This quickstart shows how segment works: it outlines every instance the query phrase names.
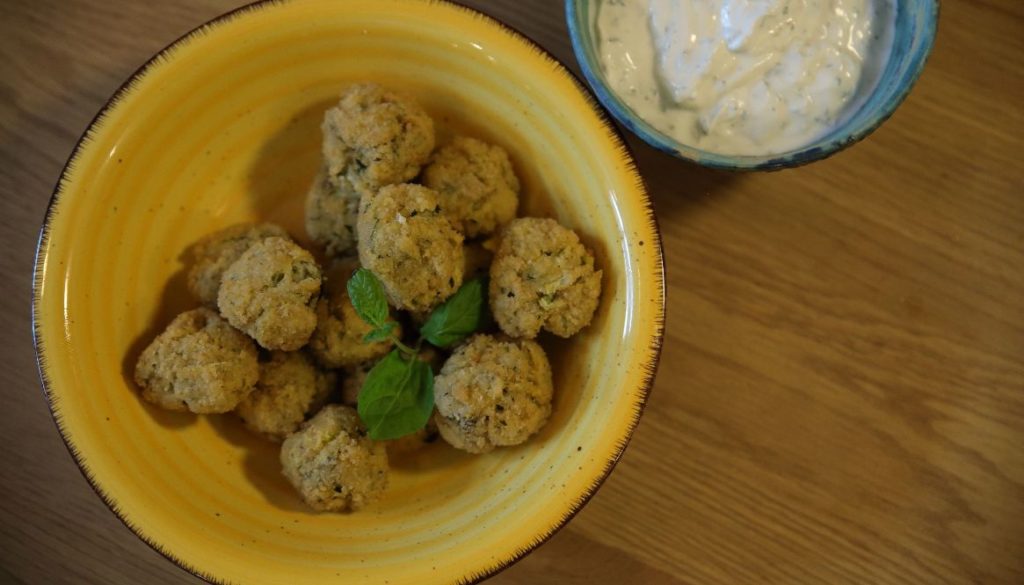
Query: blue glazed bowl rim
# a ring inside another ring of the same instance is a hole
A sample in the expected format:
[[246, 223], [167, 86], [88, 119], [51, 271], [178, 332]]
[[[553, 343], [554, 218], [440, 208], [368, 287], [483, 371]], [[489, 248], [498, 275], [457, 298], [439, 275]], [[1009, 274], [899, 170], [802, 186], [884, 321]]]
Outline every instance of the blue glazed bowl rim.
[[[904, 86], [867, 122], [846, 135], [830, 136], [799, 150], [781, 154], [750, 156], [716, 154], [682, 144], [656, 129], [633, 112], [607, 85], [600, 73], [600, 64], [591, 59], [586, 49], [583, 27], [590, 25], [582, 22], [579, 7], [583, 0], [565, 0], [565, 11], [569, 34], [574, 54], [586, 80], [600, 101], [619, 123], [653, 147], [670, 155], [711, 168], [726, 170], [775, 170], [800, 166], [826, 158], [867, 137], [891, 116], [907, 97], [921, 75], [934, 44], [941, 0], [928, 0], [931, 9], [925, 14], [918, 50], [911, 55]], [[894, 0], [899, 4], [905, 0]]]

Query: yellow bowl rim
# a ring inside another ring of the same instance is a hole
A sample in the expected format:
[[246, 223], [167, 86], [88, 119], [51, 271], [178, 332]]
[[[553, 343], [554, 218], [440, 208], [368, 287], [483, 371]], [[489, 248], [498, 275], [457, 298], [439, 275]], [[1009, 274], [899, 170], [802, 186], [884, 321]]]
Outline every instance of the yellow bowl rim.
[[[646, 367], [634, 413], [623, 439], [606, 463], [601, 475], [568, 510], [559, 523], [505, 559], [479, 574], [462, 576], [457, 582], [468, 585], [480, 583], [496, 575], [524, 558], [550, 539], [570, 522], [603, 485], [624, 453], [639, 423], [654, 383], [663, 345], [666, 316], [666, 298], [664, 254], [660, 227], [646, 184], [636, 165], [634, 153], [621, 131], [587, 85], [548, 50], [524, 33], [493, 16], [453, 0], [421, 0], [429, 4], [444, 4], [473, 14], [534, 49], [540, 56], [565, 73], [588, 103], [627, 160], [627, 166], [635, 171], [642, 205], [653, 228], [657, 301], [651, 362]], [[232, 585], [228, 581], [206, 573], [169, 553], [155, 540], [124, 518], [116, 502], [100, 488], [89, 472], [78, 450], [64, 428], [60, 414], [56, 408], [45, 366], [46, 358], [42, 350], [40, 326], [40, 294], [50, 229], [54, 211], [70, 171], [94, 130], [110, 110], [128, 94], [132, 86], [146, 75], [151, 68], [178, 47], [230, 20], [268, 7], [287, 3], [292, 0], [255, 0], [212, 18], [179, 36], [150, 57], [125, 80], [104, 103], [79, 137], [62, 169], [47, 206], [39, 233], [33, 267], [32, 332], [38, 374], [48, 409], [64, 444], [80, 472], [91, 488], [122, 524], [154, 551], [188, 573], [204, 581], [218, 585]]]

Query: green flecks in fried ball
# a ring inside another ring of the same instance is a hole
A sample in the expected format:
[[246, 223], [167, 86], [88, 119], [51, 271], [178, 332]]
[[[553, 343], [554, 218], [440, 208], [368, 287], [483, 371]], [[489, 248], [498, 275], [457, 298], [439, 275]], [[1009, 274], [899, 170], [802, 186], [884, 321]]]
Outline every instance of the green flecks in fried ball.
[[551, 219], [522, 218], [511, 221], [504, 229], [490, 270], [489, 299], [494, 318], [504, 332], [512, 337], [535, 338], [541, 328], [562, 337], [572, 336], [590, 323], [599, 302], [602, 271], [595, 270], [593, 256], [581, 243], [576, 233]]
[[397, 308], [422, 313], [429, 311], [453, 294], [462, 284], [464, 263], [462, 242], [463, 238], [443, 213], [435, 192], [419, 185], [401, 184], [385, 187], [369, 200], [359, 218], [357, 228], [359, 236], [358, 249], [361, 264], [374, 273], [381, 282], [392, 305]]
[[318, 369], [308, 355], [302, 351], [294, 352], [271, 351], [268, 358], [259, 364], [259, 378], [253, 391], [238, 406], [236, 411], [247, 428], [278, 442], [297, 429], [307, 416], [319, 410], [326, 402], [336, 385], [336, 374]]
[[497, 447], [521, 444], [542, 428], [550, 415], [553, 390], [551, 369], [543, 349], [535, 342], [528, 340], [502, 340], [486, 334], [477, 334], [455, 350], [445, 363], [435, 381], [434, 387], [436, 412], [434, 418], [442, 437], [454, 447], [473, 453], [485, 453]]
[[284, 474], [309, 506], [319, 511], [352, 511], [360, 509], [378, 499], [384, 492], [388, 484], [388, 460], [384, 444], [370, 439], [355, 410], [350, 407], [339, 405], [328, 405], [283, 442], [280, 456]]
[[298, 349], [306, 344], [317, 323], [315, 308], [321, 285], [321, 271], [310, 253], [289, 240], [275, 237], [259, 242], [250, 247], [224, 274], [218, 297], [218, 306], [222, 314], [232, 325], [248, 334], [266, 349], [290, 351]]
[[423, 173], [423, 184], [437, 192], [442, 207], [452, 220], [454, 225], [469, 238], [491, 234], [500, 226], [514, 219], [518, 204], [519, 182], [513, 170], [507, 153], [503, 148], [468, 137], [456, 137], [452, 142], [437, 151]]
[[223, 274], [251, 245], [270, 237], [288, 237], [287, 231], [275, 224], [266, 223], [262, 224], [241, 224], [232, 226], [208, 236], [196, 244], [192, 250], [193, 264], [188, 274], [188, 289], [204, 304], [214, 309], [217, 305], [217, 297]]
[[324, 247], [327, 256], [342, 256], [355, 253], [356, 226], [360, 196], [345, 177], [333, 182], [329, 180], [325, 166], [319, 172], [307, 195], [305, 207], [305, 224], [307, 233], [314, 242]]
[[343, 92], [338, 105], [327, 111], [323, 125], [323, 156], [327, 165], [329, 180], [337, 185], [339, 178], [345, 177], [360, 194], [371, 195], [383, 186], [408, 181], [417, 176], [433, 150], [435, 141], [433, 122], [415, 100], [406, 93], [388, 89], [376, 84], [364, 83], [350, 86]]
[[183, 312], [142, 352], [137, 363], [134, 377], [146, 400], [167, 409], [181, 411], [186, 410], [196, 413], [220, 413], [232, 410], [251, 393], [258, 378], [257, 350], [251, 339], [231, 326], [215, 312], [205, 308]]

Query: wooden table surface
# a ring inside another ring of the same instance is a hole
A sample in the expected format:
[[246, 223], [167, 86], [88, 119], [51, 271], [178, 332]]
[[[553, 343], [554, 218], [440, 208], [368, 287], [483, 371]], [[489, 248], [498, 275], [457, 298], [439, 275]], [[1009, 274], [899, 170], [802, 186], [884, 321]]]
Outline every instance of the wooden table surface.
[[[720, 174], [684, 164], [633, 142], [641, 171], [649, 183], [663, 230], [668, 278], [669, 319], [660, 371], [642, 423], [615, 473], [571, 525], [493, 582], [512, 584], [583, 583], [1024, 583], [1024, 140], [1024, 4], [1019, 0], [946, 0], [935, 51], [917, 88], [892, 119], [863, 144], [808, 168], [771, 174]], [[80, 133], [115, 88], [152, 53], [194, 26], [236, 5], [239, 0], [0, 0], [0, 291], [0, 471], [0, 583], [192, 583], [192, 578], [134, 537], [92, 492], [65, 451], [39, 389], [30, 334], [30, 277], [38, 227], [59, 171]], [[559, 0], [479, 0], [472, 3], [535, 38], [575, 70]]]

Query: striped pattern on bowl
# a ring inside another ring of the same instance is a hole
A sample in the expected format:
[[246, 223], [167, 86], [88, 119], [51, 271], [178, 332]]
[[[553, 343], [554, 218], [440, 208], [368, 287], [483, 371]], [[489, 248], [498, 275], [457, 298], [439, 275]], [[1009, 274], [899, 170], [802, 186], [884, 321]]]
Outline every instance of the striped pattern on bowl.
[[[625, 145], [589, 94], [559, 63], [517, 33], [482, 15], [456, 5], [415, 0], [294, 0], [258, 3], [222, 17], [194, 31], [153, 58], [120, 89], [86, 132], [62, 175], [41, 234], [35, 276], [34, 321], [41, 375], [55, 420], [74, 457], [100, 496], [138, 536], [182, 567], [210, 581], [228, 583], [376, 583], [409, 584], [469, 582], [500, 570], [545, 540], [585, 503], [618, 460], [638, 420], [653, 378], [663, 329], [664, 295], [660, 241], [649, 200]], [[540, 434], [521, 446], [474, 457], [439, 445], [392, 465], [392, 486], [384, 499], [368, 510], [351, 515], [317, 514], [305, 507], [280, 473], [277, 446], [249, 434], [232, 415], [205, 417], [163, 411], [142, 402], [130, 379], [137, 354], [178, 312], [196, 305], [183, 286], [188, 246], [204, 235], [241, 220], [275, 220], [302, 240], [302, 198], [318, 167], [319, 121], [347, 82], [371, 80], [411, 91], [437, 121], [441, 143], [455, 132], [467, 132], [507, 147], [525, 188], [521, 214], [550, 215], [579, 231], [604, 270], [604, 295], [592, 326], [568, 342], [545, 341], [555, 370], [556, 396], [553, 418]]]

